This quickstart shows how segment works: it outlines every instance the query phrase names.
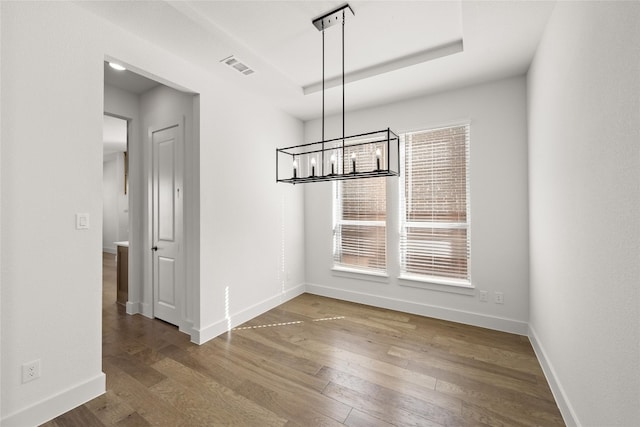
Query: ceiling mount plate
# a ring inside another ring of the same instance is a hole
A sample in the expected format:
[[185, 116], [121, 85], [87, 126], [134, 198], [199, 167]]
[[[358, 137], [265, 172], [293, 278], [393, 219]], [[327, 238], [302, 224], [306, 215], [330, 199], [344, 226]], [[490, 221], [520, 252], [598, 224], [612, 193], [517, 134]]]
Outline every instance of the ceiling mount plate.
[[347, 2], [345, 4], [321, 16], [316, 18], [312, 21], [314, 26], [320, 31], [322, 31], [340, 22], [342, 18], [344, 10], [345, 15], [349, 13], [354, 16], [355, 15], [352, 9]]

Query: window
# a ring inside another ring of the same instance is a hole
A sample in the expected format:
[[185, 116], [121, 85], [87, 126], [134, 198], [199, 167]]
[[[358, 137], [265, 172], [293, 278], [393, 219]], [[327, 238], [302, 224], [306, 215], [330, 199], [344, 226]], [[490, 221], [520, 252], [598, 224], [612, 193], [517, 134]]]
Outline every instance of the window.
[[404, 172], [401, 177], [400, 224], [400, 239], [401, 277], [430, 281], [437, 283], [470, 286], [469, 263], [469, 183], [468, 176], [469, 154], [469, 125], [457, 126], [411, 133], [402, 135], [401, 162], [404, 166]]
[[[334, 209], [333, 248], [334, 266], [350, 269], [356, 269], [371, 273], [386, 273], [386, 178], [368, 178], [339, 181], [334, 182]], [[375, 170], [375, 152], [368, 151], [371, 147], [364, 146], [350, 147], [345, 154], [345, 158], [351, 158], [352, 153], [356, 153], [356, 158], [358, 170]]]

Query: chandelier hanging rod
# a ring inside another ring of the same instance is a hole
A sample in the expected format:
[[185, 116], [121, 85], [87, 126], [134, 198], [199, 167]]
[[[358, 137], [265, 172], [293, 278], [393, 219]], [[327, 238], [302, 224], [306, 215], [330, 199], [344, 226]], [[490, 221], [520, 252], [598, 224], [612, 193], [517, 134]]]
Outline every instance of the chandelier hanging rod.
[[322, 150], [322, 164], [324, 164], [325, 121], [325, 33], [325, 29], [334, 25], [341, 21], [341, 40], [342, 46], [341, 56], [342, 62], [341, 66], [342, 88], [342, 139], [345, 139], [345, 30], [346, 10], [350, 11], [352, 15], [355, 15], [349, 4], [344, 4], [312, 21], [314, 25], [322, 34], [322, 139], [321, 143], [323, 144]]
[[[400, 167], [399, 138], [390, 128], [356, 135], [346, 136], [345, 105], [345, 25], [347, 13], [355, 14], [349, 4], [344, 4], [331, 11], [312, 20], [313, 25], [322, 33], [322, 102], [321, 141], [280, 148], [276, 149], [276, 181], [295, 184], [300, 183], [375, 177], [398, 176]], [[325, 29], [341, 23], [341, 42], [342, 118], [342, 137], [325, 140]], [[291, 159], [292, 163], [280, 160], [281, 154], [285, 157], [281, 160]]]

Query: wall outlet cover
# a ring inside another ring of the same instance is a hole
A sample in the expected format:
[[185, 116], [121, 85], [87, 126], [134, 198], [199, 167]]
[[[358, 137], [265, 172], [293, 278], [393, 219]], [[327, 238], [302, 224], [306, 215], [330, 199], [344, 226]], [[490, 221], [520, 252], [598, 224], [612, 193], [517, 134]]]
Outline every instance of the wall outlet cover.
[[36, 379], [40, 377], [40, 359], [22, 364], [22, 384], [27, 383]]

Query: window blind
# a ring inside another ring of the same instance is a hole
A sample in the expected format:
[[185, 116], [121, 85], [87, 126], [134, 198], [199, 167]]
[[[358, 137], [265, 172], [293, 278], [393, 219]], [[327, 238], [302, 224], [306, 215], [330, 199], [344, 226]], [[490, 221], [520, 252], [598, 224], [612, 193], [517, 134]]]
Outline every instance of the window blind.
[[[334, 241], [333, 254], [335, 266], [381, 273], [386, 271], [386, 185], [385, 178], [368, 178], [339, 181], [334, 182]], [[356, 155], [355, 159], [357, 170], [375, 170], [375, 151], [366, 146], [349, 147], [345, 152], [345, 158], [351, 162], [352, 154]]]
[[401, 161], [405, 169], [401, 177], [400, 232], [401, 275], [408, 276], [415, 275], [447, 283], [470, 284], [469, 265], [470, 250], [469, 239], [469, 125], [461, 125], [406, 134], [402, 135], [403, 148], [400, 153], [405, 157]]

